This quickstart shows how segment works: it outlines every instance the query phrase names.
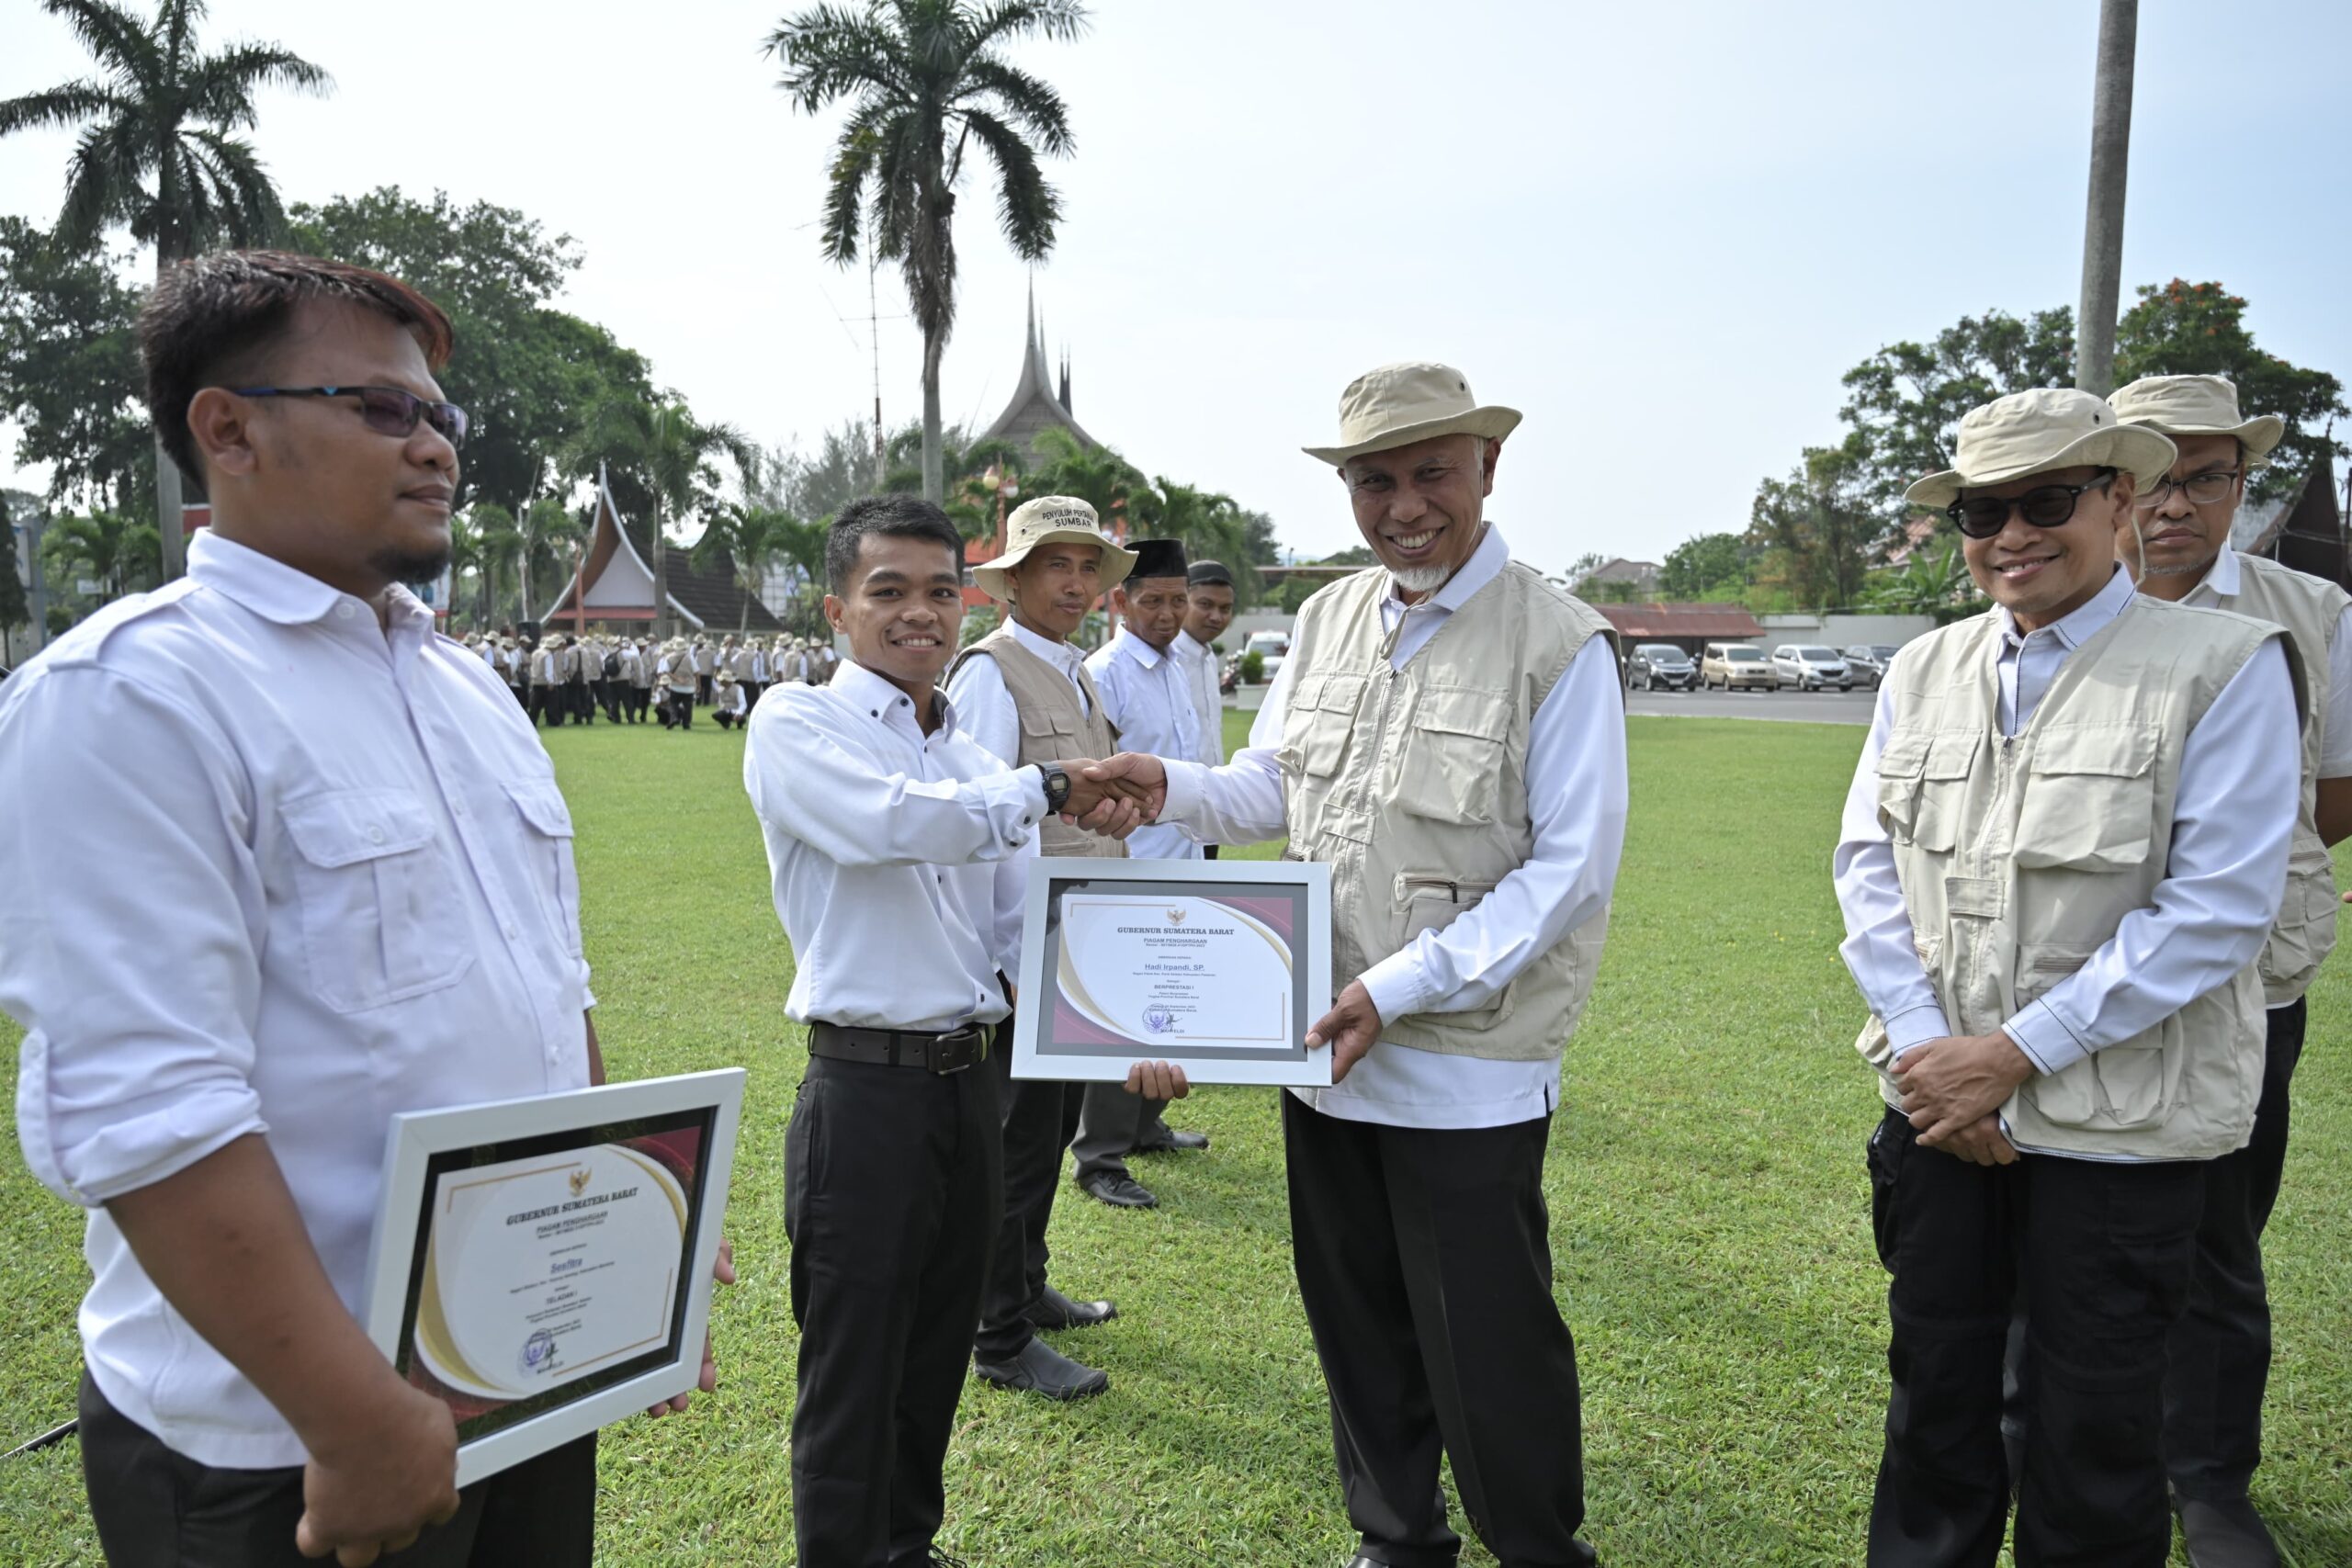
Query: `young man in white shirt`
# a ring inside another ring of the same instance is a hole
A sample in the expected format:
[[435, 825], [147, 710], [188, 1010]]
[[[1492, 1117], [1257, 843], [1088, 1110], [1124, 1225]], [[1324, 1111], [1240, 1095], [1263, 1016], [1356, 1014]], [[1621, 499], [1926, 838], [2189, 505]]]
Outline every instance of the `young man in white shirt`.
[[[1193, 760], [1214, 768], [1225, 762], [1224, 717], [1220, 662], [1216, 647], [1236, 614], [1237, 591], [1229, 570], [1218, 561], [1193, 561], [1188, 570], [1188, 592], [1183, 630], [1176, 640], [1174, 653], [1186, 671], [1199, 721], [1199, 749]], [[1219, 846], [1210, 842], [1200, 847], [1204, 859], [1217, 859]]]
[[808, 1029], [810, 1057], [786, 1138], [792, 1309], [801, 1332], [790, 1450], [795, 1522], [800, 1568], [922, 1568], [948, 1562], [933, 1545], [944, 1514], [942, 1471], [1004, 1197], [999, 1077], [988, 1061], [990, 1034], [1012, 1006], [998, 976], [1017, 972], [1027, 868], [1041, 822], [1095, 811], [1091, 826], [1117, 834], [1133, 828], [1135, 814], [1057, 763], [1012, 769], [966, 736], [936, 682], [956, 649], [963, 609], [961, 537], [939, 508], [910, 497], [875, 497], [844, 507], [828, 535], [826, 615], [853, 650], [829, 687], [787, 682], [752, 712], [743, 776], [765, 837], [776, 907], [797, 957], [787, 1013]]
[[2280, 1190], [2290, 1129], [2290, 1086], [2304, 1043], [2308, 988], [2334, 946], [2337, 913], [2330, 847], [2352, 833], [2352, 598], [2338, 585], [2230, 548], [2231, 533], [2252, 469], [2266, 463], [2286, 431], [2278, 415], [2242, 416], [2234, 386], [2219, 376], [2148, 377], [2119, 389], [2109, 400], [2120, 421], [2157, 431], [2176, 444], [2177, 459], [2165, 477], [2139, 496], [2118, 544], [2143, 595], [2246, 615], [2283, 626], [2299, 649], [2310, 694], [2301, 758], [2303, 795], [2290, 860], [2288, 898], [2259, 963], [2267, 1005], [2264, 1081], [2248, 1146], [2209, 1162], [2189, 1305], [2168, 1339], [2164, 1454], [2168, 1483], [2194, 1568], [2275, 1568], [2280, 1558], [2249, 1492], [2260, 1457], [2261, 1415], [2273, 1348], [2260, 1240]]
[[[1131, 547], [1136, 564], [1110, 597], [1124, 624], [1114, 637], [1085, 661], [1123, 750], [1192, 760], [1199, 751], [1198, 719], [1186, 671], [1174, 650], [1187, 607], [1187, 563], [1181, 541], [1144, 538]], [[1144, 1100], [1115, 1083], [1088, 1084], [1072, 1150], [1077, 1184], [1091, 1196], [1113, 1207], [1154, 1207], [1158, 1198], [1134, 1178], [1125, 1161], [1130, 1153], [1206, 1149], [1207, 1135], [1167, 1127], [1159, 1103]], [[1201, 847], [1179, 828], [1151, 824], [1136, 829], [1126, 843], [1131, 858], [1197, 860]]]
[[1419, 362], [1369, 371], [1342, 393], [1340, 445], [1306, 450], [1337, 468], [1376, 566], [1311, 598], [1245, 750], [1223, 769], [1125, 753], [1101, 773], [1136, 786], [1149, 811], [1204, 840], [1250, 842], [1288, 831], [1289, 852], [1332, 866], [1336, 1003], [1307, 1038], [1333, 1048], [1334, 1085], [1285, 1095], [1283, 1108], [1296, 1274], [1330, 1395], [1337, 1465], [1361, 1550], [1351, 1568], [1447, 1568], [1459, 1554], [1438, 1478], [1446, 1456], [1472, 1525], [1504, 1564], [1589, 1565], [1575, 1344], [1555, 1298], [1542, 1177], [1565, 1046], [1598, 967], [1627, 814], [1623, 714], [1612, 632], [1601, 618], [1511, 555], [1483, 511], [1516, 411], [1476, 403], [1459, 370]]
[[1952, 468], [1918, 480], [1908, 499], [1953, 517], [1972, 574], [1996, 608], [1907, 644], [1888, 671], [1849, 797], [1832, 869], [1848, 933], [1842, 953], [1872, 1014], [1857, 1045], [1878, 1073], [1887, 1108], [1869, 1142], [1875, 1239], [1889, 1275], [1891, 1398], [1867, 1549], [1872, 1568], [1990, 1568], [2003, 1546], [2013, 1490], [2001, 1437], [2004, 1352], [2014, 1303], [2025, 1304], [2024, 1441], [2016, 1490], [2017, 1561], [2162, 1568], [2172, 1539], [2160, 1447], [2167, 1335], [2188, 1300], [2208, 1163], [2245, 1145], [2261, 1077], [2262, 989], [2254, 964], [2278, 913], [2297, 810], [2300, 682], [2278, 627], [2137, 595], [2115, 552], [2140, 494], [2171, 468], [2175, 447], [2086, 392], [2046, 388], [1996, 399], [1962, 418]]
[[403, 1564], [589, 1563], [595, 1484], [593, 1437], [457, 1492], [452, 1410], [397, 1373], [356, 1320], [390, 1113], [575, 1089], [601, 1081], [567, 812], [545, 753], [493, 674], [433, 629], [431, 613], [401, 586], [446, 568], [465, 414], [443, 400], [432, 372], [451, 347], [447, 318], [405, 285], [363, 269], [272, 252], [206, 255], [166, 270], [141, 319], [149, 403], [161, 444], [210, 494], [213, 525], [191, 543], [187, 578], [107, 608], [52, 646], [0, 696], [0, 795], [24, 806], [0, 821], [0, 1000], [24, 1024], [17, 1132], [28, 1166], [53, 1192], [90, 1210], [80, 1438], [99, 1546], [112, 1563], [283, 1568], [331, 1552], [354, 1564], [415, 1541]]

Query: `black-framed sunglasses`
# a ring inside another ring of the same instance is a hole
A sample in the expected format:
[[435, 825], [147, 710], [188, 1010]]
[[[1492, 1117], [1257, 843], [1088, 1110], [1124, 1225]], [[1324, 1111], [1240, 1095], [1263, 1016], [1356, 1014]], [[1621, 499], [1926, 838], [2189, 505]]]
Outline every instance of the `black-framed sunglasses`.
[[2055, 484], [2036, 487], [2018, 496], [2004, 499], [1980, 497], [1957, 501], [1944, 510], [1965, 536], [1976, 539], [1991, 538], [2002, 532], [2013, 512], [2032, 526], [2047, 529], [2060, 527], [2073, 519], [2083, 493], [2108, 486], [2117, 475], [2117, 469], [2104, 468], [2091, 480], [2077, 486]]
[[413, 433], [421, 420], [457, 447], [463, 445], [470, 422], [465, 410], [450, 402], [424, 400], [402, 389], [376, 386], [322, 386], [302, 388], [249, 387], [227, 389], [236, 395], [245, 397], [334, 398], [353, 397], [359, 400], [359, 412], [368, 427], [381, 434], [405, 439]]

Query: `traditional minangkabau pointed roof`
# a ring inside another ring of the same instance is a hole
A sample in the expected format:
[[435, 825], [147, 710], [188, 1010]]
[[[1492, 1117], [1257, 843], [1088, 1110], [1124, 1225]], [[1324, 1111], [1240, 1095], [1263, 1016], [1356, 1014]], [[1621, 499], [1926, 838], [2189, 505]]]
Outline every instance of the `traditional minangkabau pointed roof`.
[[[1066, 430], [1087, 449], [1098, 448], [1102, 446], [1080, 427], [1054, 387], [1036, 310], [1033, 283], [1029, 295], [1027, 327], [1023, 367], [1013, 394], [1006, 408], [982, 434], [981, 440], [1007, 442], [1026, 449], [1034, 449], [1036, 435], [1048, 427]], [[1068, 368], [1065, 361], [1064, 386], [1068, 384]]]
[[[579, 571], [586, 620], [653, 621], [654, 577], [650, 562], [652, 540], [626, 525], [613, 498], [605, 467], [600, 463], [595, 525]], [[707, 570], [695, 567], [685, 549], [673, 545], [665, 552], [671, 613], [688, 626], [731, 630], [747, 620], [750, 628], [766, 633], [784, 629], [757, 596], [747, 596], [734, 577], [731, 563]], [[573, 581], [568, 577], [559, 598], [541, 618], [548, 625], [574, 616]]]

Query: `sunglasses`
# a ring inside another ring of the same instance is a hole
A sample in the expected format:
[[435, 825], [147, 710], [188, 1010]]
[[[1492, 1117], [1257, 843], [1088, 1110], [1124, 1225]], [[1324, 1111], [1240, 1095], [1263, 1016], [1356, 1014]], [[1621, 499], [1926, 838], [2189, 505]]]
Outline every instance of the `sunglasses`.
[[2116, 477], [2117, 469], [2104, 469], [2091, 480], [2077, 486], [2056, 484], [2036, 487], [2014, 498], [1997, 499], [1980, 497], [1957, 501], [1944, 510], [1965, 537], [1981, 540], [1994, 537], [2003, 531], [2013, 513], [2036, 528], [2052, 529], [2066, 525], [2075, 516], [2080, 496], [2090, 491], [2106, 487]]
[[450, 402], [426, 400], [398, 388], [323, 386], [305, 388], [247, 387], [228, 389], [241, 397], [333, 398], [352, 397], [359, 400], [359, 413], [369, 429], [403, 439], [413, 434], [421, 420], [455, 446], [462, 446], [470, 423], [465, 410]]

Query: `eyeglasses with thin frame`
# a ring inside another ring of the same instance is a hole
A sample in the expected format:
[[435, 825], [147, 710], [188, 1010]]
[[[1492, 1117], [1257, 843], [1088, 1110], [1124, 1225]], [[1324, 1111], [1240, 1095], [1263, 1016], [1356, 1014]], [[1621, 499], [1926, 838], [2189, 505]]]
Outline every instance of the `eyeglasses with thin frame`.
[[2182, 491], [2192, 504], [2200, 505], [2217, 504], [2231, 498], [2244, 468], [2204, 471], [2178, 482], [2167, 477], [2156, 480], [2149, 490], [2136, 498], [2135, 506], [2142, 511], [2153, 511], [2162, 507], [2175, 490]]
[[1956, 501], [1945, 510], [1963, 536], [1975, 539], [1992, 538], [2003, 531], [2013, 513], [2033, 527], [2052, 530], [2072, 521], [2083, 493], [2108, 486], [2118, 474], [2114, 468], [2104, 468], [2091, 480], [2077, 486], [2052, 484], [2036, 487], [2016, 497], [2002, 499], [1978, 497]]
[[462, 446], [470, 423], [465, 410], [450, 402], [424, 400], [402, 389], [379, 386], [322, 386], [302, 388], [253, 387], [227, 389], [242, 397], [332, 398], [353, 397], [358, 399], [360, 415], [370, 430], [404, 439], [413, 434], [421, 419], [454, 446]]

